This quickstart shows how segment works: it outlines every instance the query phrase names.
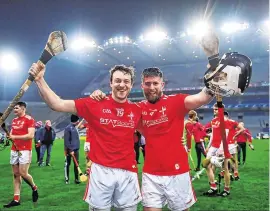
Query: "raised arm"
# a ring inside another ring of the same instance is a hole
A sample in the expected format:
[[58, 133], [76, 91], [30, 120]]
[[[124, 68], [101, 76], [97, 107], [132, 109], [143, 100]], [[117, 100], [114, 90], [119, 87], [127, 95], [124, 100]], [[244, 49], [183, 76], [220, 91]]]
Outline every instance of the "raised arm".
[[187, 96], [184, 101], [186, 109], [190, 110], [194, 110], [206, 104], [207, 104], [212, 101], [214, 96], [207, 88], [203, 88], [203, 90], [197, 94]]
[[[44, 65], [40, 65], [35, 63], [33, 63], [29, 71], [29, 74], [34, 76], [35, 78], [35, 82], [38, 88], [40, 95], [48, 106], [53, 110], [55, 111], [62, 112], [67, 112], [75, 114], [77, 113], [75, 105], [75, 102], [72, 100], [64, 100], [62, 99], [57, 95], [53, 92], [44, 79], [45, 67]], [[38, 74], [39, 69], [41, 69], [41, 70]]]
[[[201, 45], [205, 53], [205, 54], [208, 58], [209, 64], [207, 65], [207, 69], [209, 69], [209, 68], [213, 70], [217, 67], [219, 60], [219, 40], [216, 34], [212, 32], [210, 32], [201, 38]], [[213, 99], [214, 95], [211, 90], [205, 87], [202, 91], [197, 94], [193, 95], [191, 95], [185, 98], [185, 107], [189, 110], [196, 109], [202, 106], [203, 105], [208, 104]]]

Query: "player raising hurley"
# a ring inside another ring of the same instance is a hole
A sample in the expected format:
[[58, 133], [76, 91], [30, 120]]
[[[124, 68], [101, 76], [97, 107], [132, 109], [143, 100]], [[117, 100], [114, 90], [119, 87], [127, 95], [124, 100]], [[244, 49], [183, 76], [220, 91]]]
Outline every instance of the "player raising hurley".
[[103, 101], [98, 102], [88, 97], [74, 100], [64, 100], [57, 96], [49, 87], [44, 79], [45, 68], [34, 63], [29, 71], [31, 75], [35, 76], [35, 81], [41, 95], [50, 108], [56, 111], [72, 113], [84, 118], [91, 126], [95, 137], [91, 143], [90, 157], [92, 161], [91, 170], [87, 187], [84, 199], [89, 205], [89, 210], [98, 210], [109, 211], [113, 205], [118, 210], [122, 210], [137, 211], [137, 205], [141, 200], [141, 196], [137, 174], [137, 165], [135, 160], [134, 147], [134, 138], [133, 140], [134, 131], [140, 121], [141, 113], [141, 108], [126, 99], [132, 87], [134, 80], [134, 68], [121, 65], [113, 67], [110, 71], [110, 85], [112, 89], [112, 95]]

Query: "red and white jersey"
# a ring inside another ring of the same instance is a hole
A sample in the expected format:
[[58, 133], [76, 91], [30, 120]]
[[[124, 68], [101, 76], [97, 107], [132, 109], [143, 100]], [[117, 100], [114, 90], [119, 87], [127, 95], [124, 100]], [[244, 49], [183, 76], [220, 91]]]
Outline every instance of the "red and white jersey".
[[131, 102], [119, 103], [114, 100], [109, 95], [109, 97], [99, 102], [88, 97], [75, 100], [75, 104], [78, 115], [82, 117], [91, 125], [94, 137], [95, 137], [91, 142], [90, 158], [94, 163], [113, 168], [118, 168], [137, 172], [137, 164], [135, 158], [134, 145], [134, 141], [133, 137], [135, 129], [136, 128], [141, 117], [141, 108], [137, 105]]
[[226, 128], [224, 129], [228, 130], [227, 141], [228, 144], [233, 144], [237, 141], [232, 139], [235, 135], [237, 131], [238, 122], [235, 121], [231, 119], [229, 119], [225, 121], [225, 126]]
[[187, 145], [188, 149], [191, 149], [191, 141], [193, 133], [194, 121], [193, 123], [192, 119], [189, 118], [189, 119], [184, 122], [184, 127], [186, 131], [186, 137]]
[[[217, 148], [219, 148], [221, 143], [222, 138], [221, 137], [220, 122], [219, 117], [215, 117], [211, 122], [212, 130], [212, 139], [211, 146]], [[237, 127], [238, 123], [236, 121], [232, 120], [224, 120], [225, 127], [225, 131], [227, 129], [229, 130], [233, 128]]]
[[[21, 117], [17, 117], [12, 120], [11, 129], [11, 134], [14, 135], [24, 135], [28, 134], [28, 129], [31, 128], [35, 128], [35, 121], [32, 117], [28, 115], [25, 115]], [[16, 140], [13, 140], [17, 148], [17, 150], [32, 150], [32, 139], [26, 140], [14, 139]], [[11, 150], [16, 150], [15, 146], [13, 144]]]
[[84, 123], [84, 125], [83, 125], [86, 129], [86, 138], [85, 142], [87, 142], [91, 143], [91, 140], [95, 139], [94, 138], [93, 130], [89, 124], [90, 123]]
[[197, 143], [201, 142], [201, 138], [202, 139], [206, 136], [208, 135], [206, 133], [204, 127], [200, 122], [196, 122], [193, 127], [193, 129], [192, 133], [194, 137], [194, 141]]
[[187, 95], [181, 94], [175, 95], [163, 95], [159, 101], [154, 104], [152, 104], [147, 101], [143, 101], [139, 103], [142, 109], [142, 122], [143, 134], [147, 142], [145, 151], [147, 152], [146, 154], [143, 172], [155, 175], [167, 176], [181, 174], [189, 171], [188, 155], [181, 141], [183, 135], [184, 123], [184, 118], [188, 111], [184, 105], [184, 101]]
[[240, 143], [246, 142], [249, 141], [247, 142], [252, 142], [252, 136], [249, 130], [247, 129], [244, 130], [244, 131], [239, 134], [236, 138], [236, 141]]

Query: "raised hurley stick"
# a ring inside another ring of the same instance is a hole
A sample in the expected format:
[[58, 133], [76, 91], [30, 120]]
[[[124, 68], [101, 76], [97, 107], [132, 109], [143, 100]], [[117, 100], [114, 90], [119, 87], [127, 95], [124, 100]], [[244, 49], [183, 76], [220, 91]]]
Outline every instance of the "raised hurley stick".
[[[38, 61], [37, 63], [42, 66], [46, 65], [48, 61], [50, 61], [53, 57], [67, 49], [67, 38], [65, 33], [61, 31], [55, 31], [50, 34], [47, 42], [41, 56]], [[9, 106], [8, 107], [0, 118], [0, 125], [2, 125], [9, 115], [13, 109], [16, 104], [24, 94], [27, 90], [35, 78], [31, 75], [29, 75], [27, 79], [22, 86], [19, 91], [13, 99]]]
[[222, 96], [219, 95], [218, 90], [216, 92], [216, 97], [218, 109], [218, 115], [220, 122], [220, 130], [222, 141], [224, 153], [225, 159], [229, 159], [231, 158], [231, 154], [229, 152], [227, 140], [226, 135], [225, 129], [224, 112], [224, 107], [222, 101]]

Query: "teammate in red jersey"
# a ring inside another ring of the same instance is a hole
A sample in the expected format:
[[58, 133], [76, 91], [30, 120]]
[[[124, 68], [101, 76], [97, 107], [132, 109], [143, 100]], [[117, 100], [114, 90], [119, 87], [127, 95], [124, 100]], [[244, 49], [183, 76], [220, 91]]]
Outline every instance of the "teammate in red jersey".
[[[214, 104], [213, 109], [215, 118], [211, 121], [212, 133], [212, 135], [210, 141], [206, 150], [207, 154], [206, 160], [207, 159], [211, 159], [211, 157], [216, 157], [217, 153], [220, 148], [223, 149], [221, 134], [220, 127], [220, 120], [218, 116], [218, 109], [217, 104]], [[204, 195], [209, 196], [213, 196], [217, 195], [217, 187], [214, 178], [214, 172], [211, 163], [206, 167], [206, 169], [207, 173], [210, 184], [210, 188], [208, 191], [204, 193]], [[224, 177], [225, 185], [224, 190], [221, 194], [221, 196], [226, 196], [230, 195], [230, 175], [229, 171], [228, 166], [229, 159], [225, 159], [224, 162]], [[229, 121], [229, 120], [225, 118], [224, 121], [225, 125], [225, 129], [231, 130], [230, 129], [234, 127], [235, 127], [239, 128], [239, 133], [245, 129], [235, 121]], [[235, 134], [236, 137], [239, 134]]]
[[[241, 158], [241, 150], [243, 153], [242, 164], [244, 165], [246, 161], [246, 144], [247, 142], [251, 150], [254, 150], [254, 146], [252, 144], [252, 136], [250, 131], [246, 128], [245, 129], [245, 130], [236, 137], [236, 141], [238, 145], [238, 161], [240, 165], [241, 163], [240, 164]], [[244, 128], [244, 122], [239, 122], [239, 124], [241, 124]]]
[[233, 161], [233, 166], [234, 180], [238, 181], [240, 179], [239, 175], [237, 157], [237, 145], [236, 138], [241, 134], [237, 132], [239, 131], [238, 127], [237, 127], [239, 123], [229, 118], [229, 114], [226, 110], [224, 113], [224, 118], [230, 123], [228, 128], [226, 128], [226, 133], [228, 133], [227, 138], [228, 147], [229, 151], [232, 156], [234, 163]]
[[[139, 103], [142, 108], [142, 131], [147, 141], [146, 148], [147, 154], [144, 165], [142, 179], [142, 185], [143, 205], [145, 211], [160, 211], [168, 202], [168, 207], [173, 210], [186, 210], [196, 202], [196, 198], [191, 183], [189, 171], [188, 155], [184, 147], [181, 142], [181, 138], [183, 134], [184, 118], [188, 111], [199, 107], [210, 102], [214, 97], [204, 90], [199, 93], [194, 95], [179, 94], [173, 95], [167, 95], [163, 94], [164, 83], [163, 78], [163, 73], [157, 68], [147, 68], [142, 73], [142, 87], [146, 100]], [[163, 157], [157, 156], [161, 150]], [[164, 149], [164, 142], [167, 144]]]
[[195, 122], [194, 124], [192, 133], [194, 138], [195, 143], [195, 147], [197, 158], [197, 166], [195, 170], [200, 172], [201, 158], [202, 153], [205, 158], [206, 156], [206, 154], [204, 142], [204, 137], [208, 136], [207, 135], [203, 126], [199, 121], [198, 117], [196, 117]]
[[185, 137], [187, 146], [188, 153], [189, 152], [191, 151], [191, 141], [193, 133], [194, 123], [195, 125], [195, 120], [197, 116], [197, 115], [196, 111], [192, 110], [188, 112], [188, 119], [185, 121], [184, 126], [186, 133], [186, 139]]
[[5, 208], [7, 208], [20, 205], [20, 199], [21, 179], [23, 178], [26, 183], [32, 188], [32, 198], [33, 202], [37, 202], [38, 198], [38, 194], [37, 187], [34, 182], [32, 176], [28, 172], [32, 158], [32, 139], [34, 138], [35, 128], [35, 123], [34, 119], [30, 116], [26, 114], [26, 102], [18, 102], [14, 108], [14, 113], [16, 117], [12, 121], [10, 134], [9, 138], [14, 141], [13, 142], [11, 150], [10, 163], [12, 166], [12, 170], [14, 178], [13, 182], [14, 188], [14, 197], [12, 201], [8, 204], [4, 205]]
[[[88, 97], [74, 100], [64, 100], [57, 96], [49, 87], [44, 79], [45, 67], [34, 63], [28, 72], [35, 77], [35, 81], [41, 95], [50, 108], [56, 111], [74, 113], [84, 118], [91, 126], [95, 137], [91, 142], [90, 159], [92, 161], [91, 170], [89, 177], [89, 182], [84, 199], [89, 205], [89, 210], [99, 210], [108, 211], [113, 206], [118, 210], [122, 210], [137, 211], [137, 205], [141, 200], [141, 195], [138, 181], [136, 160], [135, 159], [133, 134], [141, 118], [141, 108], [126, 99], [132, 87], [134, 80], [134, 68], [121, 65], [113, 67], [110, 71], [110, 85], [112, 89], [112, 94], [104, 100], [99, 102]], [[39, 68], [41, 68], [41, 72], [38, 73]]]

